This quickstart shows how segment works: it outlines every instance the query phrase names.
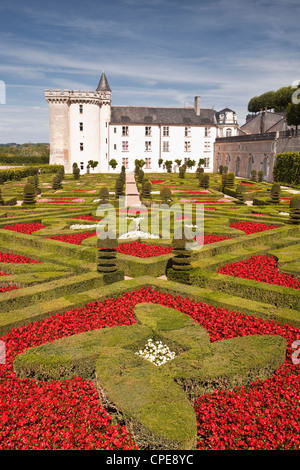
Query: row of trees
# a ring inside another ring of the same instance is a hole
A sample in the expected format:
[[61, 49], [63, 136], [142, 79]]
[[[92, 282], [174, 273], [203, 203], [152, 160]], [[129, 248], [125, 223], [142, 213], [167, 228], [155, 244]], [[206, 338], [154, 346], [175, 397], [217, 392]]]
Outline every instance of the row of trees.
[[[164, 166], [168, 172], [172, 172], [173, 161], [169, 160], [158, 159], [158, 164], [160, 168], [164, 164]], [[196, 165], [196, 161], [194, 160], [188, 159], [185, 163], [185, 164], [188, 169], [192, 169]], [[136, 159], [135, 162], [135, 167], [138, 168], [143, 168], [146, 162], [142, 159]], [[111, 159], [109, 163], [112, 168], [116, 170], [118, 163], [115, 159]], [[204, 165], [205, 161], [203, 158], [200, 158], [198, 162], [198, 167], [201, 167], [201, 165]], [[182, 159], [175, 159], [174, 164], [175, 162], [178, 167], [180, 167], [182, 163]]]

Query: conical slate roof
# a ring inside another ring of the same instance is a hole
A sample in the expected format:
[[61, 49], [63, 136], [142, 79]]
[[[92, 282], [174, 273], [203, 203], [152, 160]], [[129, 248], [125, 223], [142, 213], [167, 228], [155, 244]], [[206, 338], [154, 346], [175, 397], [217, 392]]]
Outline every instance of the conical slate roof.
[[107, 91], [111, 92], [111, 88], [109, 86], [105, 73], [103, 72], [101, 77], [96, 91]]

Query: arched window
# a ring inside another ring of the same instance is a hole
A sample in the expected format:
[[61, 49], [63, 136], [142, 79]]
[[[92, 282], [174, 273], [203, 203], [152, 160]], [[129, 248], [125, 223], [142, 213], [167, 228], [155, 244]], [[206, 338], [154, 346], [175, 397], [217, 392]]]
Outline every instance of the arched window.
[[251, 178], [251, 173], [253, 166], [254, 160], [253, 155], [250, 155], [248, 159], [248, 167], [247, 176], [250, 180]]
[[230, 137], [232, 134], [232, 129], [231, 128], [227, 128], [226, 131], [226, 137]]

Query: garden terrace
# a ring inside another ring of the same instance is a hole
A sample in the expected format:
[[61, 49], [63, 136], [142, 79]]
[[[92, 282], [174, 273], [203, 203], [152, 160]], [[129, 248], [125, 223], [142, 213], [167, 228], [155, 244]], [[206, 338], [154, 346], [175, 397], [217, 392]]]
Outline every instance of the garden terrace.
[[[61, 190], [52, 190], [53, 173], [42, 173], [39, 177], [40, 192], [33, 207], [22, 207], [22, 191], [28, 175], [16, 181], [7, 179], [1, 187], [3, 198], [18, 201], [14, 206], [0, 206], [0, 332], [7, 351], [6, 364], [0, 364], [1, 384], [1, 405], [4, 415], [0, 445], [2, 449], [213, 449], [299, 449], [299, 366], [292, 361], [293, 341], [300, 340], [299, 283], [299, 226], [290, 223], [288, 199], [299, 188], [287, 188], [278, 204], [269, 203], [271, 184], [238, 179], [248, 188], [244, 204], [235, 198], [235, 193], [222, 189], [221, 174], [210, 174], [208, 191], [200, 187], [194, 171], [187, 171], [183, 180], [177, 173], [145, 174], [151, 185], [151, 198], [140, 213], [116, 211], [116, 220], [124, 223], [124, 230], [143, 236], [117, 239], [116, 254], [117, 275], [107, 276], [97, 270], [97, 258], [101, 243], [95, 232], [104, 216], [99, 214], [99, 188], [108, 187], [110, 209], [105, 220], [113, 222], [113, 207], [119, 208], [114, 185], [119, 174], [98, 174], [91, 171], [91, 175], [81, 174], [78, 181], [71, 174], [65, 175]], [[195, 204], [204, 204], [204, 246], [192, 252], [190, 271], [179, 272], [172, 269], [174, 222], [191, 201], [195, 201], [193, 210], [182, 222], [189, 226], [195, 225]], [[178, 205], [170, 226], [171, 237], [149, 238], [160, 232], [167, 209], [148, 226], [149, 202], [159, 204], [161, 187], [171, 188], [172, 203]], [[176, 353], [176, 357], [159, 367], [134, 353], [142, 349], [151, 335]], [[159, 400], [149, 385], [149, 376], [160, 392]], [[255, 275], [244, 266], [254, 260]], [[122, 381], [118, 381], [120, 367], [124, 372]], [[268, 259], [271, 263], [271, 271], [266, 270]], [[274, 282], [278, 279], [284, 281], [280, 286]], [[258, 199], [263, 205], [251, 204]]]

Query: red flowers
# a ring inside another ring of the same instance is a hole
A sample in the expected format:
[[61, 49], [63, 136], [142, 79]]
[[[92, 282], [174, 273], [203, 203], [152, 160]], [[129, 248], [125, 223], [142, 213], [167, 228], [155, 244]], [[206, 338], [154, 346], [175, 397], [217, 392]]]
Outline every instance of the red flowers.
[[166, 180], [150, 180], [151, 184], [157, 184], [162, 183]]
[[283, 274], [278, 271], [276, 259], [272, 257], [260, 255], [261, 256], [251, 256], [249, 259], [234, 263], [229, 264], [219, 268], [217, 272], [219, 273], [236, 277], [248, 279], [266, 283], [279, 285], [296, 289], [300, 289], [300, 284], [292, 275]]
[[40, 230], [46, 227], [46, 225], [43, 225], [39, 223], [21, 223], [19, 224], [10, 225], [6, 226], [0, 228], [2, 229], [11, 230], [17, 232], [27, 234], [31, 234], [36, 231]]
[[71, 218], [78, 219], [93, 221], [99, 221], [102, 219], [98, 219], [92, 216], [74, 216]]
[[37, 263], [41, 263], [41, 261], [34, 260], [24, 256], [18, 255], [11, 253], [4, 253], [0, 252], [0, 262], [5, 263], [27, 264]]
[[78, 245], [80, 245], [83, 240], [87, 238], [92, 237], [96, 235], [96, 232], [85, 232], [87, 233], [67, 234], [58, 236], [46, 237], [47, 238], [60, 241]]
[[146, 258], [158, 256], [171, 253], [173, 248], [164, 246], [156, 245], [151, 245], [146, 243], [136, 242], [131, 242], [129, 243], [122, 243], [118, 246], [117, 251], [119, 253], [138, 257], [142, 258]]
[[0, 293], [8, 292], [9, 291], [18, 289], [18, 287], [16, 286], [8, 286], [0, 288]]
[[204, 235], [204, 238], [200, 236], [195, 237], [195, 239], [198, 243], [202, 243], [204, 241], [203, 245], [207, 244], [214, 243], [225, 240], [229, 239], [232, 237], [221, 236], [210, 234], [206, 234], [208, 235]]
[[0, 450], [36, 450], [137, 449], [136, 445], [124, 427], [112, 424], [110, 416], [103, 410], [92, 382], [78, 378], [63, 381], [39, 382], [29, 379], [18, 380], [13, 370], [13, 359], [26, 349], [64, 337], [95, 329], [120, 325], [130, 325], [134, 323], [134, 306], [142, 302], [148, 302], [174, 308], [188, 315], [208, 330], [212, 342], [242, 336], [261, 334], [283, 335], [287, 342], [287, 351], [285, 363], [265, 381], [257, 380], [246, 387], [238, 387], [232, 391], [220, 389], [200, 397], [194, 404], [198, 427], [198, 441], [197, 446], [199, 450], [291, 450], [300, 448], [300, 409], [299, 405], [300, 385], [300, 367], [292, 362], [292, 343], [300, 337], [300, 331], [294, 327], [260, 319], [253, 316], [214, 307], [204, 303], [158, 291], [149, 287], [126, 293], [119, 297], [91, 303], [19, 328], [13, 328], [0, 339], [6, 344], [6, 364], [0, 366]]
[[278, 226], [274, 225], [268, 225], [252, 222], [237, 222], [239, 223], [230, 224], [230, 227], [233, 228], [244, 231], [247, 235], [249, 234], [261, 232], [267, 230], [278, 228]]

